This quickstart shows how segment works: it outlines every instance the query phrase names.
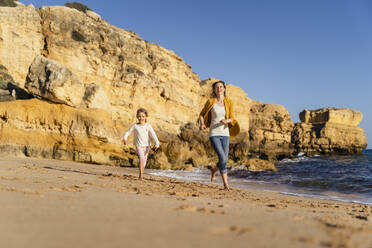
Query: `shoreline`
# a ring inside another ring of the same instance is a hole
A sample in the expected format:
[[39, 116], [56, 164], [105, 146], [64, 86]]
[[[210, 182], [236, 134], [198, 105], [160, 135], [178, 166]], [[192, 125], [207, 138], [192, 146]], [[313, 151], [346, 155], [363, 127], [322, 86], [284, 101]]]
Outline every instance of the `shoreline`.
[[0, 244], [5, 247], [147, 247], [226, 247], [226, 245], [239, 247], [279, 247], [372, 247], [372, 206], [361, 204], [295, 196], [255, 189], [232, 188], [228, 193], [219, 186], [197, 182], [190, 182], [145, 174], [145, 179], [141, 181], [137, 180], [138, 169], [77, 163], [66, 161], [23, 158], [0, 158], [0, 199], [1, 203]]
[[[262, 191], [270, 192], [287, 195], [296, 196], [315, 199], [336, 201], [343, 202], [347, 202], [351, 203], [362, 204], [372, 206], [372, 202], [369, 198], [362, 194], [350, 193], [350, 194], [338, 192], [333, 190], [327, 191], [319, 191], [303, 188], [298, 188], [291, 186], [279, 184], [272, 183], [264, 181], [257, 182], [254, 180], [247, 180], [244, 182], [234, 182], [234, 178], [230, 176], [229, 179], [229, 183], [230, 187], [237, 189], [257, 190]], [[186, 173], [192, 173], [189, 171], [181, 171], [179, 172], [170, 170], [160, 171], [148, 169], [150, 175], [180, 180], [188, 182], [204, 183], [208, 185], [221, 186], [222, 182], [219, 175], [217, 173], [217, 180], [214, 184], [209, 181], [209, 174], [207, 179], [203, 178], [207, 175], [198, 173], [199, 178], [198, 179], [187, 177]], [[179, 173], [178, 175], [174, 176], [170, 175], [173, 173]], [[180, 173], [184, 173], [184, 177], [181, 176]], [[202, 168], [196, 168], [202, 170]]]

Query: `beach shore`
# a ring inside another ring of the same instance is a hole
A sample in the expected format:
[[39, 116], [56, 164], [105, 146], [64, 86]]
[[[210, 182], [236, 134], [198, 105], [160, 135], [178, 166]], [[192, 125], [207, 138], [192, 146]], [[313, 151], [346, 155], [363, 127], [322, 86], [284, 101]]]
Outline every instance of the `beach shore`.
[[216, 185], [184, 181], [148, 175], [141, 182], [137, 178], [138, 169], [105, 166], [64, 161], [9, 157], [0, 159], [0, 246], [9, 248], [16, 247], [38, 248], [43, 247], [172, 247], [365, 247], [372, 248], [372, 206], [286, 195], [268, 191], [234, 188], [228, 192]]

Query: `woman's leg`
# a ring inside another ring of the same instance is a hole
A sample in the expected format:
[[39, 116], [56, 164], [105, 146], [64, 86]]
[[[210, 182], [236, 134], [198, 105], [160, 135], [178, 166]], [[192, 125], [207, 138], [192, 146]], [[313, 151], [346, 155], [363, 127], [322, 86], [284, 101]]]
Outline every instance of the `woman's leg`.
[[[225, 169], [228, 160], [229, 148], [229, 137], [224, 135], [221, 141], [223, 150], [224, 150], [225, 154]], [[225, 189], [227, 189], [228, 190], [229, 188], [227, 180], [227, 168], [224, 173], [221, 173], [221, 174]]]
[[[227, 176], [227, 171], [226, 167], [228, 152], [228, 145], [229, 141], [228, 138], [230, 137], [218, 136], [213, 136], [209, 138], [211, 139], [210, 140], [213, 148], [218, 156], [219, 160], [217, 164], [218, 168], [220, 171], [221, 175], [224, 185], [225, 189], [228, 189]], [[211, 181], [214, 181], [215, 173], [217, 172], [217, 168], [213, 168], [211, 171]]]
[[215, 176], [217, 172], [219, 169], [217, 165], [215, 167], [211, 168], [210, 172], [211, 170], [211, 182], [214, 182], [215, 180]]

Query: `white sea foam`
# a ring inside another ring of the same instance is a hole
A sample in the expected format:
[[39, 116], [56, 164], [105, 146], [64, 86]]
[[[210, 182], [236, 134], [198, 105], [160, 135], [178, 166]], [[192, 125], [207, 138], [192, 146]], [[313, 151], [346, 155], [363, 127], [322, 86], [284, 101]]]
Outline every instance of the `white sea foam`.
[[320, 160], [317, 158], [321, 156], [319, 155], [314, 155], [309, 157], [307, 156], [298, 156], [295, 158], [287, 158], [280, 161], [279, 164], [284, 163], [295, 163], [305, 161], [316, 161]]
[[301, 157], [305, 155], [305, 153], [303, 152], [301, 152], [297, 154], [297, 157]]
[[359, 199], [351, 199], [353, 198], [345, 196], [346, 197], [342, 197], [335, 195], [323, 195], [308, 193], [302, 193], [290, 192], [282, 191], [281, 194], [291, 195], [296, 196], [312, 198], [318, 199], [331, 200], [345, 202], [350, 202], [359, 204], [372, 205], [372, 199], [368, 199], [363, 197], [359, 197]]

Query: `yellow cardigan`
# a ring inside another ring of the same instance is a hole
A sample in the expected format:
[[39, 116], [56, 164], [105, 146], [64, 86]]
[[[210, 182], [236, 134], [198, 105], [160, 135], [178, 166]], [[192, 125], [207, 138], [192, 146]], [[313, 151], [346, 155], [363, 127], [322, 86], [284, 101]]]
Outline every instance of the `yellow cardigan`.
[[[225, 118], [230, 120], [232, 121], [228, 124], [229, 128], [230, 138], [234, 137], [239, 134], [240, 130], [240, 128], [239, 124], [235, 118], [234, 119], [233, 109], [234, 105], [232, 100], [228, 98], [225, 97], [224, 100], [225, 111], [226, 113]], [[210, 111], [213, 107], [216, 101], [216, 98], [211, 98], [206, 101], [205, 105], [201, 111], [199, 117], [199, 118], [202, 117], [204, 121], [204, 123], [209, 129], [211, 122], [211, 111]]]

